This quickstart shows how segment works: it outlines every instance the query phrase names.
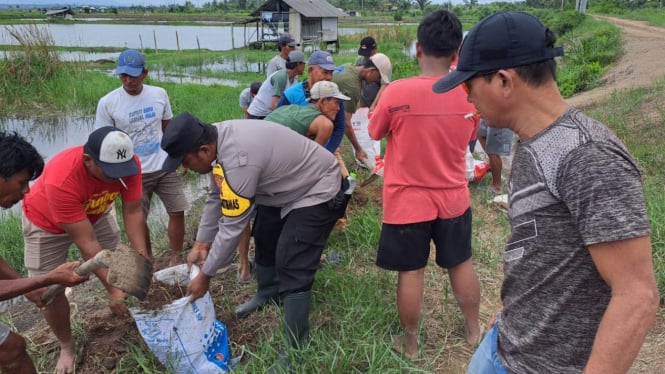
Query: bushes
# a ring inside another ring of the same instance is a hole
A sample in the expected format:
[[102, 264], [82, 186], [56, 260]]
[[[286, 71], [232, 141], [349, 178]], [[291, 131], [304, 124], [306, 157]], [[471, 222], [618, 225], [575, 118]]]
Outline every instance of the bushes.
[[564, 36], [561, 41], [565, 46], [565, 54], [562, 59], [562, 63], [559, 68], [557, 81], [562, 95], [568, 97], [576, 93], [593, 88], [599, 85], [601, 76], [611, 65], [621, 53], [621, 44], [619, 30], [608, 23], [587, 18], [580, 26]]

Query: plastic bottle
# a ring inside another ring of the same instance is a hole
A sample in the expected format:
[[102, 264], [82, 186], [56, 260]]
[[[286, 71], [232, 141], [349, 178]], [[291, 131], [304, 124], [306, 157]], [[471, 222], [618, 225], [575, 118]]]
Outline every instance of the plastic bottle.
[[344, 193], [347, 195], [351, 195], [353, 192], [355, 188], [357, 182], [356, 179], [356, 174], [354, 173], [350, 173], [350, 174], [347, 178], [348, 184], [349, 182], [349, 186], [347, 189]]

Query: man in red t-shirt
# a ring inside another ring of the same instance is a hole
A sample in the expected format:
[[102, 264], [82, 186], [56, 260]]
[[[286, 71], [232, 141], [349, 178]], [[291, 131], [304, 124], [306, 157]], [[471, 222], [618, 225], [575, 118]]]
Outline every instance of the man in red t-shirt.
[[[132, 141], [126, 133], [112, 127], [102, 127], [91, 133], [86, 144], [65, 150], [53, 157], [24, 199], [22, 220], [24, 240], [25, 265], [31, 278], [48, 272], [66, 261], [68, 250], [72, 243], [76, 245], [85, 260], [92, 258], [102, 249], [115, 249], [120, 241], [120, 228], [108, 210], [119, 194], [123, 202], [122, 211], [126, 231], [131, 247], [146, 257], [153, 259], [146, 245], [144, 219], [141, 203], [142, 191], [141, 167], [138, 157], [134, 155]], [[72, 372], [74, 368], [74, 340], [71, 333], [68, 301], [64, 293], [59, 293], [52, 303], [42, 309], [45, 318], [60, 344], [61, 352], [54, 372]], [[98, 269], [94, 272], [104, 285], [111, 297], [110, 308], [116, 316], [127, 312], [123, 300], [127, 295], [121, 290], [111, 286], [105, 281], [108, 269]]]
[[465, 335], [470, 344], [474, 344], [480, 339], [479, 312], [480, 291], [478, 278], [473, 268], [471, 256], [471, 212], [465, 158], [468, 143], [475, 138], [479, 120], [477, 116], [466, 116], [476, 110], [462, 89], [453, 90], [444, 97], [433, 92], [430, 86], [448, 73], [462, 39], [462, 26], [457, 17], [447, 11], [435, 11], [424, 17], [418, 28], [416, 52], [421, 72], [420, 76], [394, 81], [383, 92], [368, 126], [369, 136], [378, 141], [387, 136], [383, 193], [383, 221], [376, 263], [381, 268], [398, 272], [397, 295], [397, 308], [403, 332], [394, 338], [394, 349], [407, 358], [416, 358], [418, 354], [418, 333], [423, 301], [425, 268], [430, 256], [430, 241], [434, 242], [436, 248], [435, 261], [438, 266], [447, 269], [453, 292], [464, 316]]

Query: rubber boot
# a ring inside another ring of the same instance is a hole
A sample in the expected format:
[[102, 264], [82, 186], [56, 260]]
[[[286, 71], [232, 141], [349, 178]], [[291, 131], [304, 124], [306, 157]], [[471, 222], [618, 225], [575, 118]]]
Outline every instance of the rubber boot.
[[273, 265], [268, 267], [256, 264], [256, 273], [258, 288], [256, 294], [248, 301], [236, 307], [235, 312], [237, 318], [243, 318], [256, 311], [261, 309], [270, 303], [274, 303], [279, 300], [279, 296], [278, 292], [279, 288], [279, 280], [276, 269]]
[[[302, 349], [308, 340], [309, 334], [309, 309], [311, 297], [311, 291], [287, 294], [283, 299], [284, 307], [285, 331], [289, 346], [296, 350]], [[279, 353], [277, 362], [270, 367], [269, 374], [290, 373], [294, 370], [293, 365], [287, 353], [284, 351]]]

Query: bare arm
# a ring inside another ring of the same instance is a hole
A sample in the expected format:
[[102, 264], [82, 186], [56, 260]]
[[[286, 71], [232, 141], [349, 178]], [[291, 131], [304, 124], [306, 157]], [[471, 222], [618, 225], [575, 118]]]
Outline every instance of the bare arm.
[[128, 202], [123, 200], [122, 207], [123, 217], [125, 229], [131, 247], [145, 257], [151, 261], [153, 260], [152, 254], [149, 250], [145, 241], [146, 236], [145, 231], [145, 220], [142, 208], [141, 200]]
[[381, 84], [380, 88], [374, 100], [370, 106], [369, 111], [372, 112], [373, 112], [378, 102], [381, 95], [385, 89], [388, 85], [389, 84]]
[[162, 131], [164, 132], [166, 128], [170, 122], [170, 120], [163, 120], [161, 121], [162, 123]]
[[[93, 257], [102, 250], [102, 249], [95, 235], [94, 228], [87, 218], [78, 222], [67, 224], [61, 224], [61, 227], [68, 233], [79, 250], [85, 261]], [[116, 298], [124, 298], [124, 292], [109, 285], [106, 281], [108, 271], [104, 268], [99, 268], [94, 271], [95, 275], [101, 280], [104, 286], [110, 294]]]
[[69, 262], [61, 265], [47, 274], [30, 278], [22, 278], [20, 274], [13, 269], [0, 257], [0, 300], [5, 300], [10, 299], [40, 288], [56, 283], [72, 286], [80, 283], [89, 278], [86, 276], [79, 276], [73, 270], [81, 263], [77, 262]]
[[345, 112], [345, 124], [346, 122], [345, 133], [353, 147], [355, 151], [357, 159], [363, 162], [367, 161], [367, 156], [365, 152], [360, 145], [355, 135], [351, 122], [352, 113]]
[[654, 276], [652, 260], [650, 238], [646, 236], [638, 238], [598, 244], [589, 246], [589, 251], [600, 274], [612, 290], [612, 295], [607, 309], [604, 314], [597, 332], [590, 357], [583, 373], [626, 373], [637, 355], [648, 331], [654, 320], [658, 309], [659, 298]]
[[331, 120], [327, 118], [323, 115], [318, 115], [312, 122], [308, 130], [308, 137], [309, 137], [319, 144], [323, 146], [327, 143], [332, 133], [333, 128], [333, 124]]
[[272, 110], [275, 110], [277, 108], [277, 104], [279, 103], [281, 96], [272, 96], [271, 106]]

